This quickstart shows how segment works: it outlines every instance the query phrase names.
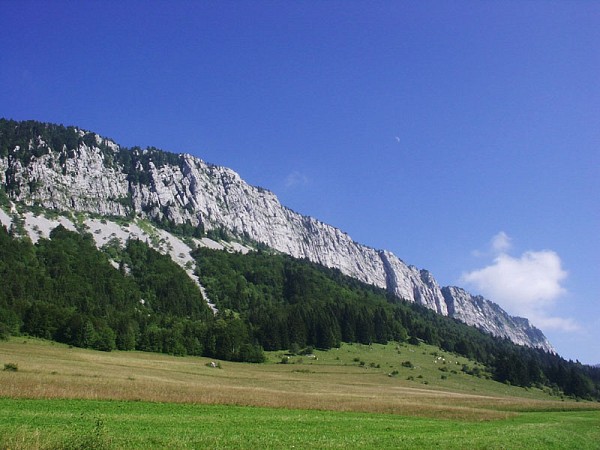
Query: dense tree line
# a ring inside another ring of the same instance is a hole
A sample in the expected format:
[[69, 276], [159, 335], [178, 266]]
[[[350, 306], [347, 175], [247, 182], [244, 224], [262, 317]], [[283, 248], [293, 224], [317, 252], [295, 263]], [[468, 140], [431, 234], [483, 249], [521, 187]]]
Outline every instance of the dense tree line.
[[232, 314], [214, 315], [205, 302], [198, 288], [181, 268], [168, 257], [160, 254], [142, 242], [131, 240], [119, 254], [119, 269], [113, 267], [106, 253], [97, 250], [90, 235], [71, 232], [60, 226], [51, 232], [50, 239], [41, 239], [34, 246], [28, 239], [14, 238], [4, 227], [0, 227], [0, 336], [23, 333], [77, 346], [109, 351], [114, 349], [155, 351], [181, 355], [201, 355], [230, 360], [261, 362], [264, 357], [262, 350], [253, 340], [253, 335], [247, 323]]
[[256, 337], [264, 348], [270, 350], [285, 349], [294, 344], [304, 347], [309, 346], [326, 349], [339, 346], [341, 342], [385, 343], [391, 340], [405, 340], [408, 334], [399, 320], [395, 320], [393, 307], [385, 298], [369, 289], [337, 283], [332, 272], [307, 262], [280, 255], [272, 255], [266, 252], [254, 252], [244, 255], [200, 248], [195, 251], [201, 278], [212, 300], [216, 302], [219, 308], [235, 311], [252, 324]]
[[219, 308], [234, 311], [250, 324], [258, 343], [268, 350], [286, 349], [292, 346], [312, 346], [325, 349], [338, 346], [340, 342], [385, 343], [391, 340], [409, 340], [413, 343], [425, 342], [478, 361], [487, 366], [496, 380], [522, 386], [550, 386], [569, 395], [588, 398], [600, 398], [600, 369], [582, 365], [541, 350], [516, 345], [506, 339], [499, 339], [451, 318], [440, 315], [420, 305], [401, 300], [383, 290], [362, 283], [344, 275], [339, 271], [287, 256], [265, 252], [253, 252], [246, 255], [202, 248], [194, 252], [201, 277], [209, 295]]

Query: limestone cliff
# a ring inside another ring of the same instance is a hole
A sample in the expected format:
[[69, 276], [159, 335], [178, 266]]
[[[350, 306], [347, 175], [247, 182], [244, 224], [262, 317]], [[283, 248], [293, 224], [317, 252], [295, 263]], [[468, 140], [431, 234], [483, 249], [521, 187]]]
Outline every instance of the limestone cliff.
[[493, 335], [507, 338], [517, 344], [543, 348], [553, 352], [553, 348], [540, 330], [532, 326], [526, 318], [510, 316], [496, 304], [480, 296], [475, 296], [458, 287], [443, 287], [442, 292], [448, 308], [449, 315], [469, 325], [475, 326]]
[[[210, 164], [188, 154], [176, 155], [153, 149], [122, 149], [112, 141], [82, 130], [37, 123], [36, 132], [10, 134], [22, 123], [5, 121], [1, 125], [5, 130], [0, 149], [0, 181], [11, 200], [56, 210], [85, 212], [105, 216], [134, 216], [159, 222], [195, 227], [206, 231], [221, 230], [238, 239], [259, 243], [281, 252], [341, 270], [345, 274], [387, 290], [401, 298], [421, 304], [441, 314], [451, 316], [499, 336], [508, 338], [519, 344], [539, 347], [552, 352], [551, 346], [540, 331], [534, 328], [524, 319], [512, 318], [497, 305], [455, 288], [441, 288], [429, 272], [406, 264], [389, 251], [373, 249], [355, 242], [346, 233], [314, 218], [301, 215], [283, 206], [272, 192], [246, 183], [232, 170]], [[6, 136], [19, 136], [11, 142]]]

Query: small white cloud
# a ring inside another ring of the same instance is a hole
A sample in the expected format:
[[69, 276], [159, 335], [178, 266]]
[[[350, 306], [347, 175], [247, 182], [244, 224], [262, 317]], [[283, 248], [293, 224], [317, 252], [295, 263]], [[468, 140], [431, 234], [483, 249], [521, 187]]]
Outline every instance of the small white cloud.
[[566, 331], [574, 331], [579, 327], [572, 319], [568, 319], [550, 316], [550, 312], [558, 298], [568, 293], [561, 283], [567, 278], [568, 274], [562, 267], [562, 263], [558, 254], [552, 250], [534, 251], [526, 251], [519, 257], [513, 257], [506, 253], [511, 246], [511, 239], [506, 233], [500, 232], [492, 238], [491, 247], [497, 255], [490, 265], [463, 274], [461, 278], [462, 282], [474, 288], [484, 296], [499, 304], [511, 314], [527, 317], [538, 326]]
[[495, 256], [502, 253], [506, 253], [512, 246], [512, 240], [504, 231], [500, 231], [500, 232], [493, 236], [490, 241], [489, 247], [484, 250], [477, 249], [472, 251], [471, 255], [477, 258], [481, 258]]
[[491, 242], [492, 250], [496, 253], [504, 253], [508, 251], [512, 246], [511, 242], [511, 238], [503, 231], [501, 231], [493, 237]]
[[307, 185], [309, 183], [309, 179], [305, 175], [298, 171], [294, 171], [288, 175], [285, 179], [285, 187], [289, 189], [290, 188]]

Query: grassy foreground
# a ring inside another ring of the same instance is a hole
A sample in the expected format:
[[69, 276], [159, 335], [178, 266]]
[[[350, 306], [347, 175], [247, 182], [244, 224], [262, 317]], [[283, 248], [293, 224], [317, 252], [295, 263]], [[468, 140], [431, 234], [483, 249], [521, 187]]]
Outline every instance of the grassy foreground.
[[196, 405], [165, 403], [79, 400], [25, 400], [3, 399], [0, 403], [0, 446], [4, 448], [277, 448], [561, 448], [593, 449], [600, 446], [600, 411], [554, 412], [528, 412], [503, 420], [479, 422], [409, 417], [399, 415], [307, 410], [294, 410], [216, 405]]
[[[344, 345], [339, 349], [307, 356], [292, 356], [285, 365], [280, 363], [286, 356], [281, 352], [271, 353], [267, 364], [219, 363], [220, 368], [212, 368], [207, 358], [181, 357], [135, 352], [96, 352], [33, 339], [14, 338], [0, 344], [0, 449], [93, 448], [529, 448], [600, 448], [600, 404], [566, 399], [541, 389], [525, 389], [493, 382], [473, 362], [430, 346], [388, 345]], [[480, 375], [470, 375], [462, 370], [463, 366]], [[1, 370], [7, 364], [17, 370]]]

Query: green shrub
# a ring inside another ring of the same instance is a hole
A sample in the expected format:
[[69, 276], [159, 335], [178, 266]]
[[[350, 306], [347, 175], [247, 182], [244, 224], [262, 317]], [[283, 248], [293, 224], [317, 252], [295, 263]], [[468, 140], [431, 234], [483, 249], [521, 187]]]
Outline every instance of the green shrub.
[[314, 347], [312, 346], [308, 346], [303, 350], [302, 350], [301, 354], [305, 355], [309, 355], [313, 353], [314, 351]]
[[290, 345], [289, 352], [291, 355], [295, 355], [299, 354], [301, 350], [299, 344], [298, 344], [295, 342]]
[[5, 363], [4, 365], [4, 369], [2, 370], [7, 371], [14, 372], [18, 371], [18, 365], [15, 363]]

